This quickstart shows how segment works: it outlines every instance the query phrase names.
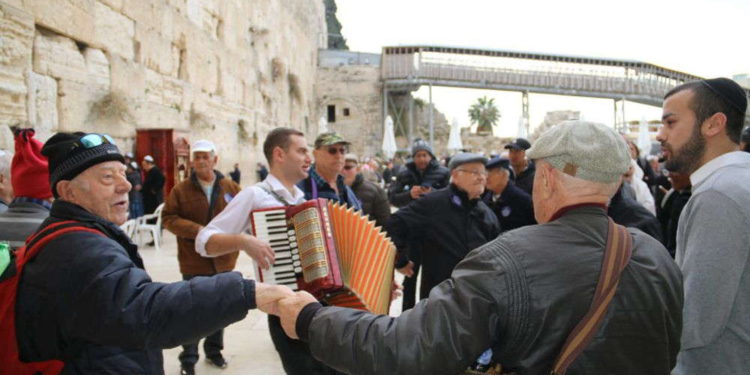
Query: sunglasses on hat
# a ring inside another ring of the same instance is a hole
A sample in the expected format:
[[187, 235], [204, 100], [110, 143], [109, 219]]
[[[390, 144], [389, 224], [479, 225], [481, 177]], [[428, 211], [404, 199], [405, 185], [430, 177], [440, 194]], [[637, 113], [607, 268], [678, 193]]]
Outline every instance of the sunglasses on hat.
[[86, 149], [90, 149], [99, 146], [103, 144], [117, 145], [113, 138], [106, 134], [91, 133], [81, 137], [74, 145], [73, 148], [81, 147]]

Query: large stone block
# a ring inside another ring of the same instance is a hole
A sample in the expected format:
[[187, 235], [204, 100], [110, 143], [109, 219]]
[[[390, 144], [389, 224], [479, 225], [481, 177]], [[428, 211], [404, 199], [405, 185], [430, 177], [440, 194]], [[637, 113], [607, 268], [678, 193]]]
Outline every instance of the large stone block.
[[27, 87], [22, 75], [20, 78], [16, 73], [11, 71], [0, 69], [0, 125], [15, 125], [24, 122], [27, 118], [26, 101]]
[[161, 35], [150, 29], [137, 25], [135, 39], [137, 52], [135, 58], [136, 62], [142, 64], [146, 67], [162, 74], [177, 77], [177, 61], [175, 61], [174, 47], [171, 41], [161, 36]]
[[136, 29], [148, 30], [150, 32], [160, 34], [171, 41], [171, 27], [172, 20], [175, 11], [170, 8], [166, 0], [132, 1], [132, 0], [124, 3], [122, 10], [123, 14], [134, 21]]
[[57, 100], [58, 96], [57, 87], [57, 81], [51, 77], [38, 74], [33, 72], [28, 72], [28, 115], [29, 121], [37, 132], [37, 138], [41, 140], [49, 138], [56, 130], [58, 126], [58, 121]]
[[110, 75], [110, 65], [108, 60], [104, 53], [101, 50], [93, 48], [88, 48], [84, 50], [83, 54], [86, 65], [88, 80], [93, 90], [106, 93], [110, 91], [111, 82]]
[[58, 131], [72, 132], [77, 131], [92, 132], [97, 131], [101, 132], [106, 130], [102, 128], [97, 129], [93, 124], [88, 121], [90, 114], [90, 107], [95, 98], [93, 98], [87, 83], [64, 80], [58, 81], [58, 96], [57, 100], [58, 116]]
[[94, 4], [95, 14], [95, 31], [94, 40], [92, 44], [105, 50], [112, 54], [117, 54], [131, 60], [134, 55], [134, 45], [135, 25], [133, 20], [115, 11], [106, 5], [97, 2]]
[[79, 41], [91, 44], [95, 42], [97, 34], [95, 27], [95, 4], [100, 4], [95, 0], [57, 0], [51, 1], [29, 0], [23, 0], [25, 10], [34, 15], [35, 23]]
[[31, 56], [34, 34], [33, 18], [28, 14], [12, 6], [0, 3], [0, 125], [14, 125], [27, 120], [27, 110], [25, 97], [27, 90], [24, 73], [31, 67]]
[[119, 56], [110, 56], [111, 88], [112, 91], [121, 93], [135, 102], [142, 101], [146, 94], [146, 69], [141, 65], [129, 60], [127, 60]]
[[[123, 4], [124, 0], [97, 0], [104, 4], [108, 6], [114, 10], [118, 12], [122, 12]], [[141, 1], [127, 1], [127, 3], [141, 3]]]
[[44, 32], [37, 32], [34, 41], [33, 70], [37, 73], [50, 76], [57, 79], [63, 79], [74, 82], [85, 83], [87, 80], [87, 72], [85, 60], [76, 43], [71, 39], [67, 37], [55, 34]]

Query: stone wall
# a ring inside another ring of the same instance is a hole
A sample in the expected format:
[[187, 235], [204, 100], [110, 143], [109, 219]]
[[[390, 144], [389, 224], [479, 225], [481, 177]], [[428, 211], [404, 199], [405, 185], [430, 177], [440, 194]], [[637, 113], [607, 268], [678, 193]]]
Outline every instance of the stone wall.
[[318, 70], [317, 97], [320, 110], [318, 120], [322, 117], [328, 120], [328, 107], [332, 105], [335, 115], [335, 121], [327, 123], [329, 130], [338, 132], [348, 140], [352, 141], [351, 151], [361, 156], [375, 155], [380, 149], [382, 145], [383, 120], [382, 115], [382, 85], [379, 79], [380, 75], [380, 66], [366, 65], [343, 65], [333, 67], [321, 66]]
[[132, 150], [136, 129], [171, 128], [193, 140], [206, 137], [214, 140], [220, 147], [220, 169], [226, 171], [235, 162], [241, 162], [245, 176], [251, 176], [256, 161], [262, 160], [261, 143], [268, 131], [277, 126], [292, 126], [312, 135], [317, 131], [315, 85], [318, 48], [325, 48], [325, 10], [322, 0], [137, 0], [0, 0], [0, 149], [13, 148], [8, 127], [16, 125], [36, 127], [40, 139], [45, 140], [55, 131], [95, 131], [109, 133], [117, 139], [124, 151]]

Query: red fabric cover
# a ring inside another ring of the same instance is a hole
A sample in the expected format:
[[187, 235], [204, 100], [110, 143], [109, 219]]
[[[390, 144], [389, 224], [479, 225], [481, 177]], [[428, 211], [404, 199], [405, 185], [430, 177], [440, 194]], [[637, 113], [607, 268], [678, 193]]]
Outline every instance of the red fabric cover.
[[41, 154], [43, 143], [34, 138], [35, 131], [32, 129], [23, 129], [16, 134], [15, 139], [15, 152], [11, 166], [11, 182], [15, 196], [42, 199], [47, 199], [53, 196], [51, 191], [47, 158]]

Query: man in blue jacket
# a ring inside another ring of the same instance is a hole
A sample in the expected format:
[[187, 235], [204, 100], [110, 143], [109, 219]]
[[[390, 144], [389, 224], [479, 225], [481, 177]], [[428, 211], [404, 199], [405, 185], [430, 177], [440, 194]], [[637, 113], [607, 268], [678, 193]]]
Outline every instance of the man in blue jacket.
[[[16, 322], [20, 359], [25, 362], [60, 360], [64, 362], [63, 374], [163, 374], [162, 349], [194, 341], [245, 317], [249, 308], [261, 308], [289, 291], [277, 286], [270, 286], [245, 279], [237, 272], [230, 272], [168, 284], [153, 282], [146, 272], [136, 247], [119, 228], [128, 218], [128, 193], [131, 187], [126, 178], [124, 160], [113, 140], [108, 135], [77, 133], [57, 133], [47, 141], [41, 152], [49, 159], [50, 185], [57, 200], [53, 203], [49, 217], [37, 232], [58, 230], [52, 226], [70, 220], [100, 233], [78, 231], [62, 234], [44, 246], [33, 261], [26, 265], [19, 284], [16, 308]], [[273, 253], [264, 255], [273, 259]]]

